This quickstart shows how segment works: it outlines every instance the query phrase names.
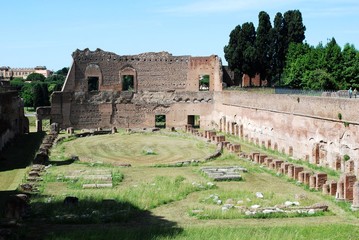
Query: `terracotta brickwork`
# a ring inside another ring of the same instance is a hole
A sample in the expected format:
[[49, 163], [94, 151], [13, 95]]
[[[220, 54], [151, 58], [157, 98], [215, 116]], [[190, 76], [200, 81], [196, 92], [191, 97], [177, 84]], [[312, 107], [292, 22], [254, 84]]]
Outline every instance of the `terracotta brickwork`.
[[[206, 57], [176, 56], [166, 52], [152, 53], [146, 53], [137, 55], [123, 56], [101, 50], [92, 51], [86, 49], [82, 51], [77, 50], [72, 54], [73, 63], [61, 92], [54, 92], [52, 99], [51, 120], [60, 124], [61, 128], [73, 127], [76, 129], [87, 128], [136, 127], [155, 127], [155, 115], [166, 115], [166, 127], [183, 127], [189, 122], [188, 115], [195, 115], [200, 117], [200, 127], [210, 128], [211, 121], [210, 117], [213, 107], [213, 91], [222, 91], [222, 66], [220, 58], [214, 55]], [[209, 79], [208, 87], [203, 87], [200, 81], [206, 75]]]
[[[73, 63], [61, 92], [55, 92], [52, 96], [51, 121], [59, 124], [60, 128], [72, 127], [76, 129], [101, 127], [110, 129], [114, 127], [131, 128], [155, 127], [155, 115], [165, 115], [167, 128], [183, 128], [189, 124], [214, 133], [204, 133], [207, 139], [217, 141], [212, 136], [218, 131], [236, 136], [259, 146], [282, 152], [296, 159], [302, 159], [314, 164], [332, 168], [357, 175], [359, 171], [359, 124], [356, 112], [351, 110], [357, 108], [357, 103], [352, 99], [273, 94], [264, 94], [242, 91], [222, 91], [223, 75], [221, 59], [214, 55], [205, 57], [175, 56], [167, 52], [151, 53], [124, 56], [100, 50], [92, 51], [86, 49], [81, 51], [77, 49], [73, 54]], [[200, 80], [205, 76], [209, 78], [208, 88], [203, 88]], [[346, 124], [338, 118], [338, 113], [345, 117]], [[346, 163], [343, 158], [344, 154], [350, 156], [350, 160]], [[258, 79], [252, 79], [252, 85], [259, 85]], [[125, 81], [126, 77], [131, 79], [130, 88]], [[274, 160], [267, 165], [275, 167]], [[299, 179], [299, 172], [293, 176]], [[264, 161], [258, 157], [257, 162]]]

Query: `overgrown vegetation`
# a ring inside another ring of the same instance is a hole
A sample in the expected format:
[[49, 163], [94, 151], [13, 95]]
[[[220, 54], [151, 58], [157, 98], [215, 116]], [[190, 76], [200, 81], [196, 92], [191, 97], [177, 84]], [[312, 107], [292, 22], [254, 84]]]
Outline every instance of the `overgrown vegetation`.
[[265, 12], [261, 11], [258, 16], [258, 25], [256, 29], [252, 22], [247, 22], [237, 26], [231, 31], [228, 44], [224, 48], [225, 58], [228, 62], [229, 68], [239, 75], [246, 74], [252, 79], [256, 74], [260, 74], [261, 84], [263, 80], [267, 81], [269, 86], [281, 86], [295, 89], [316, 90], [334, 90], [353, 88], [359, 88], [359, 52], [354, 45], [348, 43], [344, 45], [343, 50], [338, 44], [333, 36], [326, 44], [320, 43], [315, 47], [303, 42], [305, 39], [305, 32], [306, 28], [304, 25], [301, 12], [298, 10], [289, 10], [283, 14], [279, 12], [276, 14], [272, 26], [269, 15]]
[[11, 86], [16, 87], [20, 92], [20, 96], [24, 99], [24, 103], [25, 107], [31, 107], [35, 110], [39, 106], [50, 106], [50, 96], [53, 91], [60, 91], [65, 80], [69, 68], [64, 68], [57, 71], [52, 75], [46, 78], [41, 74], [35, 73], [30, 74], [27, 79], [19, 78], [15, 78], [10, 81]]

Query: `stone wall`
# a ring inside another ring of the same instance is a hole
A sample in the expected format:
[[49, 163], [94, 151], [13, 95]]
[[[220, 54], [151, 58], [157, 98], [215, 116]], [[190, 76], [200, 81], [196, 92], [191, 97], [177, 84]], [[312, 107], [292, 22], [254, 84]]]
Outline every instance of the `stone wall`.
[[[240, 92], [235, 92], [223, 91], [225, 92], [215, 94], [215, 110], [213, 114], [214, 119], [220, 126], [218, 129], [231, 133], [233, 124], [242, 129], [242, 137], [256, 144], [280, 151], [297, 158], [310, 161], [311, 163], [325, 166], [345, 172], [345, 163], [343, 158], [346, 153], [354, 162], [354, 171], [357, 176], [359, 169], [359, 132], [358, 114], [353, 110], [357, 104], [356, 100], [352, 99], [317, 97], [311, 97], [295, 95], [269, 95]], [[338, 117], [339, 112], [342, 116], [342, 121]]]
[[[73, 54], [74, 60], [62, 91], [52, 94], [51, 121], [59, 124], [61, 128], [72, 127], [76, 129], [89, 128], [104, 128], [119, 127], [132, 128], [155, 127], [155, 115], [166, 115], [166, 127], [184, 128], [193, 116], [200, 116], [200, 127], [205, 130], [217, 130], [230, 133], [261, 146], [285, 153], [295, 158], [306, 160], [314, 164], [325, 166], [345, 172], [349, 171], [359, 176], [359, 126], [356, 99], [321, 97], [313, 97], [298, 95], [285, 95], [248, 93], [243, 91], [222, 91], [223, 68], [220, 59], [214, 55], [206, 57], [174, 56], [166, 52], [141, 54], [130, 56], [122, 56], [100, 50], [92, 51], [86, 50], [76, 50]], [[199, 91], [199, 78], [204, 75], [210, 76], [208, 91]], [[123, 76], [133, 76], [133, 87], [130, 92], [124, 88]], [[98, 79], [98, 90], [89, 92], [89, 77]], [[344, 160], [344, 155], [350, 156], [350, 164]]]
[[[210, 127], [210, 114], [213, 108], [213, 91], [222, 91], [222, 66], [220, 58], [214, 55], [206, 57], [174, 56], [166, 52], [154, 53], [147, 53], [130, 56], [121, 56], [113, 53], [100, 50], [92, 51], [86, 49], [82, 51], [76, 50], [72, 55], [74, 60], [65, 83], [61, 92], [55, 92], [52, 96], [51, 121], [59, 123], [62, 128], [72, 127], [76, 128], [117, 127], [155, 127], [155, 115], [166, 115], [166, 127], [182, 127], [187, 124], [188, 115], [200, 115], [202, 127]], [[205, 75], [209, 76], [209, 82], [208, 91], [200, 91], [200, 78]], [[133, 76], [133, 85], [130, 91], [124, 87], [123, 76]], [[89, 91], [89, 78], [98, 78], [98, 89], [94, 91]]]
[[17, 135], [21, 133], [25, 133], [29, 131], [29, 124], [28, 120], [24, 115], [23, 104], [22, 100], [18, 95], [18, 91], [9, 91], [5, 92], [0, 92], [0, 152], [8, 141], [9, 141]]

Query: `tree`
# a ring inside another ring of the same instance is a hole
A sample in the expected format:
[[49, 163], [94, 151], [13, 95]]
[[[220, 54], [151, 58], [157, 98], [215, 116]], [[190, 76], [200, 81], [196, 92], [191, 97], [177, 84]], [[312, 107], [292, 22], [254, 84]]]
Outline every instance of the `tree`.
[[50, 105], [49, 98], [48, 89], [47, 89], [48, 87], [46, 83], [40, 83], [38, 82], [34, 84], [33, 89], [33, 106], [36, 110], [36, 108], [42, 106], [46, 106]]
[[248, 74], [250, 79], [259, 73], [261, 80], [266, 79], [271, 83], [272, 78], [280, 82], [285, 64], [286, 56], [290, 43], [302, 43], [305, 38], [304, 32], [306, 28], [303, 24], [301, 14], [299, 10], [292, 10], [285, 13], [284, 18], [280, 12], [276, 14], [274, 22], [274, 28], [272, 28], [269, 15], [263, 11], [259, 13], [259, 22], [257, 30], [254, 28], [253, 23], [245, 23], [240, 26], [239, 25], [231, 32], [229, 42], [224, 48], [225, 58], [229, 64], [229, 68], [237, 73], [244, 74]]
[[272, 56], [271, 51], [271, 44], [272, 40], [271, 37], [272, 28], [269, 15], [265, 12], [261, 11], [258, 16], [259, 20], [255, 41], [255, 48], [256, 52], [257, 64], [255, 65], [258, 65], [257, 71], [260, 75], [260, 79], [262, 80], [270, 78], [271, 74], [271, 70], [270, 61]]
[[305, 32], [306, 28], [303, 24], [303, 21], [301, 13], [299, 10], [291, 10], [284, 13], [284, 23], [283, 21], [284, 26], [283, 26], [286, 37], [286, 42], [285, 46], [287, 50], [290, 44], [291, 43], [302, 43], [305, 38]]
[[24, 102], [24, 106], [27, 107], [32, 107], [34, 106], [33, 95], [34, 97], [33, 90], [33, 84], [29, 83], [25, 83], [25, 84], [22, 89], [21, 93], [20, 93], [22, 98]]
[[242, 47], [239, 43], [239, 40], [242, 29], [240, 25], [238, 25], [231, 31], [230, 36], [229, 43], [224, 48], [224, 56], [227, 62], [230, 69], [237, 72], [238, 73], [242, 74], [241, 69], [241, 64], [243, 61], [243, 51]]
[[350, 86], [354, 87], [355, 88], [359, 88], [359, 53], [352, 44], [346, 44], [343, 49], [342, 54], [343, 59], [342, 68], [343, 66], [342, 74], [342, 78], [340, 82], [340, 88], [342, 89], [346, 89]]
[[340, 81], [341, 79], [343, 68], [342, 70], [343, 61], [343, 57], [342, 55], [340, 46], [336, 43], [336, 41], [333, 37], [327, 44], [325, 48], [324, 55], [324, 61], [323, 61], [326, 71], [332, 75], [335, 81]]
[[31, 73], [31, 75], [30, 73], [26, 79], [26, 81], [39, 81], [43, 82], [46, 79], [44, 75], [37, 73]]
[[61, 75], [65, 77], [67, 76], [69, 69], [68, 67], [65, 67], [55, 72], [55, 75]]
[[13, 88], [14, 87], [20, 91], [21, 91], [21, 90], [25, 84], [24, 79], [22, 78], [15, 78], [12, 80], [10, 80], [10, 84]]
[[271, 57], [270, 64], [272, 71], [272, 83], [281, 85], [281, 82], [280, 82], [283, 71], [283, 70], [285, 63], [285, 58], [286, 54], [285, 50], [286, 40], [284, 25], [284, 20], [282, 15], [279, 11], [275, 17], [274, 21], [274, 25], [272, 29], [271, 28], [270, 36], [272, 40], [271, 43], [270, 47], [271, 51]]

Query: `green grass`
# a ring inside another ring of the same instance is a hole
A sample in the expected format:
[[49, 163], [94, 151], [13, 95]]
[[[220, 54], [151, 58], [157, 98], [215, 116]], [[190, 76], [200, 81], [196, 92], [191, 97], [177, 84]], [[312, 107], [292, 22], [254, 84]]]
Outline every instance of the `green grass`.
[[[215, 146], [212, 144], [204, 144], [200, 141], [194, 138], [184, 137], [180, 134], [175, 133], [171, 134], [147, 134], [136, 133], [132, 134], [117, 134], [96, 136], [84, 138], [79, 138], [74, 141], [68, 142], [64, 141], [53, 149], [50, 157], [52, 160], [61, 159], [66, 159], [71, 158], [71, 154], [81, 156], [80, 161], [118, 163], [127, 163], [135, 165], [148, 165], [163, 164], [195, 159], [202, 159], [214, 152]], [[198, 148], [197, 145], [202, 147]]]
[[302, 225], [290, 226], [276, 226], [266, 227], [259, 224], [256, 226], [242, 226], [240, 225], [233, 227], [220, 226], [202, 227], [191, 227], [183, 229], [177, 228], [143, 227], [139, 229], [127, 228], [106, 228], [106, 231], [99, 231], [99, 229], [74, 230], [70, 232], [60, 234], [56, 233], [48, 234], [47, 239], [55, 240], [76, 239], [122, 239], [126, 240], [147, 239], [161, 240], [172, 239], [199, 240], [206, 239], [210, 240], [225, 239], [233, 239], [256, 240], [260, 239], [267, 240], [276, 240], [280, 239], [285, 240], [305, 240], [309, 239], [324, 240], [335, 240], [340, 239], [353, 240], [358, 239], [359, 230], [358, 226], [341, 224], [337, 225], [329, 224], [317, 224], [309, 226]]
[[[25, 239], [32, 234], [48, 239], [351, 239], [358, 234], [357, 223], [357, 213], [353, 213], [349, 210], [350, 204], [336, 202], [330, 197], [296, 184], [283, 176], [277, 176], [274, 172], [260, 166], [226, 151], [219, 158], [206, 162], [173, 167], [172, 163], [202, 158], [214, 152], [216, 146], [181, 132], [173, 133], [165, 131], [158, 133], [136, 133], [128, 134], [120, 129], [118, 134], [65, 139], [53, 149], [50, 156], [52, 167], [48, 168], [41, 186], [41, 192], [32, 197], [32, 212], [17, 231], [18, 237]], [[236, 205], [244, 209], [256, 204], [262, 207], [271, 207], [282, 204], [286, 201], [298, 201], [302, 207], [318, 203], [326, 203], [329, 207], [329, 212], [316, 214], [309, 217], [304, 214], [260, 214], [256, 216], [247, 216], [236, 208], [222, 213], [222, 205], [218, 205], [209, 196], [217, 194], [224, 204], [231, 201]], [[246, 167], [249, 171], [241, 174], [244, 181], [233, 181], [217, 182], [212, 188], [207, 183], [211, 180], [200, 172], [201, 166], [234, 166]], [[104, 171], [111, 174], [114, 187], [109, 189], [83, 189], [81, 184], [97, 182], [85, 180], [80, 174]], [[77, 207], [64, 206], [63, 201], [66, 196], [75, 196], [80, 199]], [[72, 181], [62, 177], [74, 173], [78, 172], [78, 178]], [[131, 163], [132, 167], [117, 167], [116, 163]], [[242, 147], [248, 151], [257, 149], [249, 144]], [[256, 192], [263, 193], [264, 199], [255, 198]], [[202, 210], [203, 215], [193, 214], [192, 210]], [[71, 159], [72, 154], [78, 156], [80, 160], [76, 161]], [[149, 148], [154, 154], [147, 154]], [[14, 193], [10, 189], [7, 194]]]

